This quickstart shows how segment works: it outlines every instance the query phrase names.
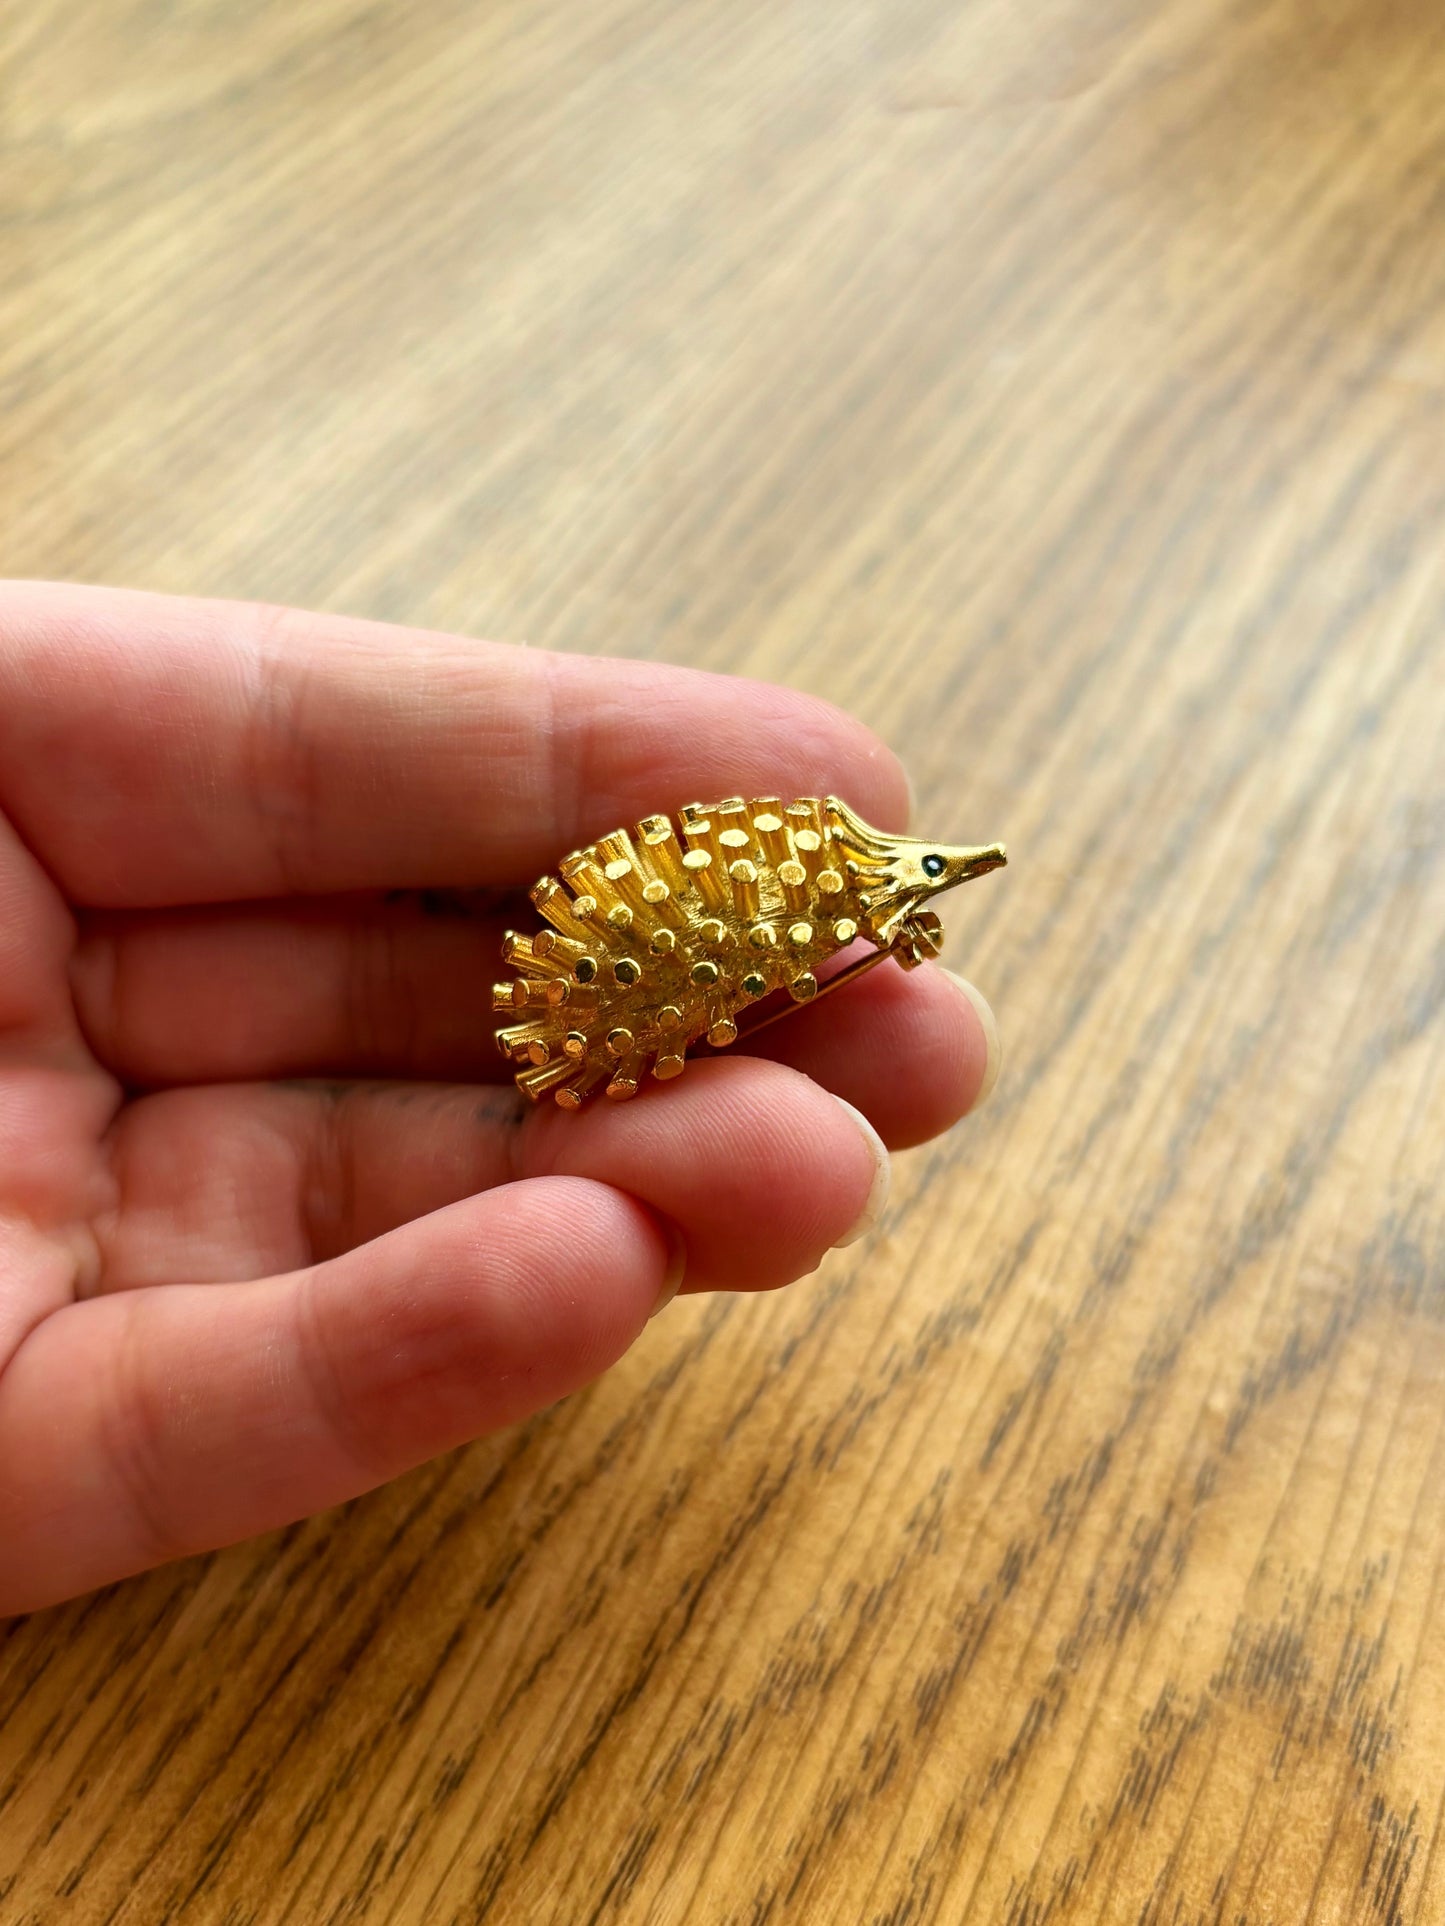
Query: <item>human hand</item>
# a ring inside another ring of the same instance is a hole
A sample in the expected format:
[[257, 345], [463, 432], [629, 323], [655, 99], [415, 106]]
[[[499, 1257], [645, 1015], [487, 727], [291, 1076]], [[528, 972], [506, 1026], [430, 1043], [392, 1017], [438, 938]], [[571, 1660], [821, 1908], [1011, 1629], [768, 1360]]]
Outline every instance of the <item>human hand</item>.
[[881, 827], [903, 827], [907, 786], [894, 757], [859, 724], [816, 700], [774, 687], [642, 663], [596, 661], [274, 609], [49, 585], [0, 586], [0, 1614], [29, 1610], [174, 1557], [239, 1540], [348, 1498], [447, 1448], [524, 1417], [591, 1379], [624, 1352], [671, 1290], [774, 1288], [804, 1274], [877, 1211], [889, 1145], [918, 1143], [967, 1111], [991, 1072], [985, 1027], [966, 993], [939, 968], [883, 969], [759, 1039], [757, 1052], [691, 1063], [679, 1083], [571, 1116], [521, 1098], [494, 1048], [489, 1000], [503, 927], [532, 920], [519, 890], [587, 838], [707, 791], [841, 793]]

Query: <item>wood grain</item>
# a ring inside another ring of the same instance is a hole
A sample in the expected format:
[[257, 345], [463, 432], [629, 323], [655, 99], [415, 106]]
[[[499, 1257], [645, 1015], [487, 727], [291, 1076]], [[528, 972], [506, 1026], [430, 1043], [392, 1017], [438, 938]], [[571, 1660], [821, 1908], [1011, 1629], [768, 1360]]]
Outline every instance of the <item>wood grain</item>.
[[593, 651], [625, 650], [770, 675], [854, 705], [904, 750], [938, 834], [1008, 838], [1014, 867], [953, 911], [950, 952], [993, 996], [1010, 1059], [989, 1111], [902, 1165], [886, 1232], [777, 1300], [679, 1301], [608, 1380], [521, 1432], [479, 1444], [333, 1516], [0, 1630], [0, 1916], [11, 1926], [91, 1922], [780, 1922], [1429, 1922], [1445, 1918], [1445, 143], [1445, 47], [1436, 0], [973, 0], [593, 0], [25, 5], [0, 3], [0, 555], [3, 569], [289, 601]]

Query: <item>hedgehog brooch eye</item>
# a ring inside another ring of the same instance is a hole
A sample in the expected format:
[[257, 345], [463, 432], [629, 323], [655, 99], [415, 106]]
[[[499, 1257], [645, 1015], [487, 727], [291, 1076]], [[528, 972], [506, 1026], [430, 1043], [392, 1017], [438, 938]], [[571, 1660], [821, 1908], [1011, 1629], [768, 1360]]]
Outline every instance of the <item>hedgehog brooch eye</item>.
[[[632, 1097], [648, 1072], [664, 1082], [682, 1073], [690, 1045], [726, 1046], [893, 957], [908, 969], [939, 953], [943, 927], [921, 900], [1005, 863], [1003, 845], [953, 848], [878, 832], [837, 798], [733, 799], [685, 806], [677, 823], [660, 814], [569, 855], [530, 895], [549, 927], [532, 936], [508, 933], [503, 958], [518, 975], [493, 987], [493, 1006], [510, 1017], [495, 1034], [504, 1057], [518, 1065], [515, 1082], [534, 1100], [550, 1094], [571, 1111], [600, 1088], [615, 1101]], [[827, 964], [861, 939], [872, 947], [830, 974]]]

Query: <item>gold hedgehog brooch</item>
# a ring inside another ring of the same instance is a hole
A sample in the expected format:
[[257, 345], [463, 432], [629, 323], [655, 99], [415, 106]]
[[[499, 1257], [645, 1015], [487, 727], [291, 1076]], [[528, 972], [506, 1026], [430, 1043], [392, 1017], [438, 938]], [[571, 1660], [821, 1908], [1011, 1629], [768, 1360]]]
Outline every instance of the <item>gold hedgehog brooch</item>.
[[[566, 858], [529, 893], [550, 927], [533, 936], [508, 932], [502, 954], [519, 976], [494, 986], [493, 1007], [511, 1018], [495, 1034], [504, 1057], [519, 1065], [515, 1082], [534, 1101], [551, 1091], [560, 1106], [573, 1111], [599, 1087], [617, 1101], [634, 1096], [647, 1070], [663, 1081], [682, 1073], [688, 1046], [702, 1039], [719, 1048], [739, 1038], [738, 1018], [778, 991], [790, 1000], [747, 1026], [746, 1035], [892, 957], [909, 970], [940, 952], [943, 926], [928, 904], [932, 896], [1005, 864], [1004, 846], [954, 847], [879, 832], [832, 796], [783, 803], [776, 797], [686, 805], [676, 826], [665, 814], [646, 817], [631, 835], [620, 829]], [[862, 937], [875, 952], [819, 980], [820, 967]]]

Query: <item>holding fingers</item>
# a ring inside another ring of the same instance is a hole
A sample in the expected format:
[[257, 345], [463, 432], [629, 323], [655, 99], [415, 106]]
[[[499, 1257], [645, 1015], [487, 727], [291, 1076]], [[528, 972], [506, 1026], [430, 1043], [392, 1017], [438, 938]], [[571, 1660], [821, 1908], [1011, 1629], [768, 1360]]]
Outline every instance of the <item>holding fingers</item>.
[[23, 1610], [155, 1562], [293, 1520], [562, 1396], [615, 1360], [674, 1289], [767, 1289], [790, 1282], [875, 1219], [886, 1189], [887, 1151], [945, 1129], [987, 1089], [998, 1063], [987, 1007], [936, 967], [882, 971], [643, 1101], [569, 1116], [525, 1104], [496, 1053], [486, 1004], [502, 928], [522, 921], [520, 891], [563, 850], [670, 798], [717, 789], [840, 791], [886, 831], [902, 828], [907, 787], [895, 759], [860, 724], [806, 695], [649, 664], [599, 663], [326, 617], [96, 590], [20, 584], [0, 591], [0, 1500], [0, 1610]]

